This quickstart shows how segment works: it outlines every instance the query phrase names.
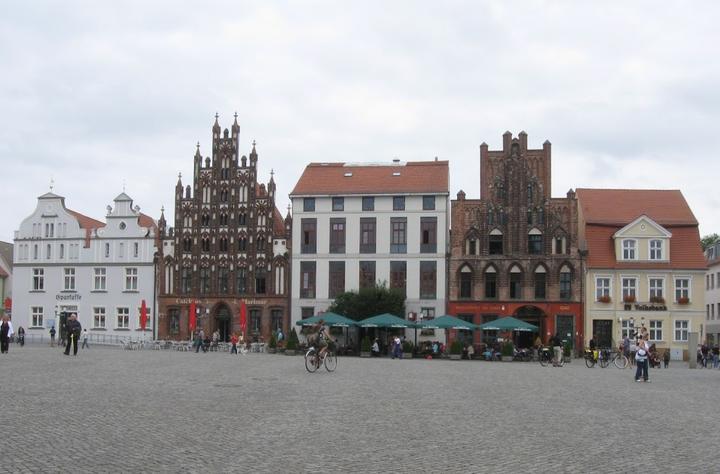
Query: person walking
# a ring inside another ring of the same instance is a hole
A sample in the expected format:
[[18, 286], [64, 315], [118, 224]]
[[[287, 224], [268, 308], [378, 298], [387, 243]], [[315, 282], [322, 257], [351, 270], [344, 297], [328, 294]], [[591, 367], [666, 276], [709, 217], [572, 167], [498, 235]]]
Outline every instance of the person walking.
[[64, 353], [65, 355], [69, 355], [71, 346], [72, 344], [73, 351], [73, 355], [77, 357], [78, 347], [78, 339], [81, 335], [82, 330], [81, 323], [77, 320], [77, 316], [74, 312], [68, 319], [66, 325], [67, 340], [66, 347]]
[[635, 382], [640, 382], [641, 376], [644, 382], [649, 382], [648, 368], [648, 364], [649, 348], [646, 340], [641, 338], [637, 345], [637, 350], [635, 356], [636, 365], [637, 367], [635, 377]]
[[561, 340], [558, 332], [552, 339], [551, 337], [551, 343], [553, 347], [554, 356], [553, 366], [560, 366], [562, 355], [562, 351]]
[[81, 349], [89, 348], [88, 339], [88, 332], [86, 328], [84, 330], [83, 328], [82, 339], [82, 344]]
[[25, 342], [25, 331], [23, 327], [21, 326], [20, 326], [17, 333], [18, 335], [18, 339], [17, 341], [20, 346], [23, 347]]
[[53, 325], [50, 330], [49, 332], [51, 341], [50, 342], [50, 346], [53, 347], [55, 346], [55, 339], [56, 331], [54, 325]]
[[233, 333], [230, 339], [231, 345], [230, 355], [231, 354], [238, 354], [237, 346], [239, 339], [237, 335], [238, 334]]
[[204, 335], [204, 330], [200, 329], [197, 334], [197, 344], [196, 351], [194, 352], [198, 353], [202, 347], [203, 352], [207, 352], [207, 350], [204, 344], [205, 334]]
[[3, 315], [2, 320], [0, 324], [0, 353], [8, 353], [9, 345], [10, 337], [11, 339], [14, 333], [12, 324], [7, 315]]

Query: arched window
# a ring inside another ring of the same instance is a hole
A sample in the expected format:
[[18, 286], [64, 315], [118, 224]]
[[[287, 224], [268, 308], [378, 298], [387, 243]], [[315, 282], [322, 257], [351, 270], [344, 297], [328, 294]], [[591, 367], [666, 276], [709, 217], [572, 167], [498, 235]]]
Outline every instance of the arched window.
[[560, 293], [560, 299], [567, 300], [571, 299], [572, 295], [572, 271], [568, 265], [563, 265], [560, 271], [559, 279]]
[[539, 264], [534, 273], [534, 295], [535, 299], [546, 299], [546, 288], [547, 284], [546, 271], [545, 267]]
[[228, 239], [224, 237], [219, 239], [219, 250], [222, 252], [227, 252], [228, 248]]
[[517, 265], [513, 265], [510, 270], [509, 279], [509, 291], [511, 299], [520, 299], [522, 296], [522, 272], [521, 268]]
[[208, 214], [203, 214], [201, 217], [201, 225], [204, 227], [208, 227], [210, 223], [210, 218]]
[[222, 213], [219, 217], [219, 224], [222, 226], [227, 226], [228, 224], [228, 216], [226, 213]]
[[460, 270], [460, 277], [459, 298], [472, 298], [472, 278], [473, 274], [472, 269], [469, 265], [465, 264]]
[[203, 252], [209, 252], [210, 250], [210, 239], [208, 238], [203, 238], [201, 242]]
[[490, 299], [497, 299], [497, 271], [493, 266], [489, 266], [485, 271], [484, 275], [485, 279], [485, 298]]
[[528, 232], [528, 254], [539, 255], [543, 253], [543, 239], [542, 232], [536, 228], [534, 228]]
[[489, 237], [488, 250], [489, 255], [503, 255], [503, 236], [502, 232], [498, 229], [493, 229], [490, 233]]
[[183, 240], [183, 251], [186, 252], [190, 252], [192, 249], [192, 239], [189, 237], [185, 237]]

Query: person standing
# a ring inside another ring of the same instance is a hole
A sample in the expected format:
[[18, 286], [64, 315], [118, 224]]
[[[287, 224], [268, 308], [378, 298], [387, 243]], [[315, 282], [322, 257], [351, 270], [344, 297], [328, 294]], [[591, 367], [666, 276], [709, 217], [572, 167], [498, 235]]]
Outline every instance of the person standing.
[[56, 331], [54, 325], [53, 325], [49, 331], [51, 340], [50, 344], [52, 348], [53, 347], [55, 346], [55, 339]]
[[645, 383], [646, 382], [649, 382], [648, 369], [648, 365], [649, 347], [645, 339], [640, 339], [637, 345], [637, 350], [635, 355], [635, 359], [637, 367], [635, 377], [635, 382], [640, 382], [641, 375]]
[[552, 339], [551, 337], [551, 343], [553, 347], [555, 357], [553, 363], [554, 366], [559, 366], [562, 360], [562, 351], [561, 340], [558, 332]]
[[73, 355], [76, 356], [78, 349], [78, 338], [81, 336], [82, 328], [80, 323], [77, 319], [77, 315], [74, 313], [70, 315], [66, 324], [67, 341], [66, 346], [64, 353], [65, 355], [69, 355], [71, 346], [72, 344], [73, 350]]
[[82, 338], [82, 344], [81, 349], [89, 348], [88, 339], [88, 334], [87, 329], [83, 329]]
[[238, 334], [233, 333], [230, 339], [231, 345], [231, 349], [229, 353], [238, 355], [237, 346], [239, 339], [237, 335]]
[[204, 346], [204, 330], [200, 329], [199, 329], [197, 333], [197, 342], [196, 351], [194, 352], [198, 353], [202, 347], [203, 351], [203, 352], [207, 352]]
[[23, 327], [21, 325], [18, 330], [18, 338], [17, 342], [19, 343], [21, 347], [24, 346], [25, 338], [25, 331]]
[[0, 353], [8, 353], [9, 345], [9, 339], [13, 336], [14, 332], [12, 324], [7, 315], [3, 315], [2, 320], [0, 324]]

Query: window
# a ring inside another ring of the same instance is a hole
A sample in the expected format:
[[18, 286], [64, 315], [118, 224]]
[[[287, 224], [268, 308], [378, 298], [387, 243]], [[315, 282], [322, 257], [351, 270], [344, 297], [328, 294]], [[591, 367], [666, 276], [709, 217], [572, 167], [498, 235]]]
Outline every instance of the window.
[[186, 252], [191, 252], [192, 248], [192, 239], [189, 237], [185, 237], [183, 240], [183, 251]]
[[76, 291], [75, 280], [75, 268], [64, 268], [64, 291]]
[[93, 291], [106, 291], [106, 268], [94, 268], [94, 276]]
[[650, 248], [650, 260], [663, 260], [662, 249], [662, 240], [658, 240], [654, 239], [655, 240], [650, 240], [649, 244]]
[[261, 269], [257, 269], [255, 275], [255, 294], [266, 294], [266, 275], [265, 271]]
[[183, 267], [181, 273], [181, 287], [182, 293], [186, 294], [191, 292], [192, 285], [192, 281], [191, 268], [187, 267]]
[[316, 276], [316, 262], [306, 262], [300, 262], [301, 283], [300, 294], [300, 298], [315, 298]]
[[393, 210], [398, 211], [405, 210], [405, 197], [403, 196], [396, 196], [394, 197], [393, 198]]
[[544, 267], [540, 266], [535, 270], [534, 295], [535, 299], [546, 299], [546, 273]]
[[282, 310], [277, 309], [273, 309], [271, 312], [271, 327], [272, 331], [276, 333], [277, 331], [282, 329], [283, 318], [283, 314]]
[[631, 303], [635, 301], [637, 297], [637, 282], [636, 278], [623, 277], [621, 278], [622, 286], [622, 294], [624, 302]]
[[261, 324], [261, 313], [259, 309], [250, 309], [249, 314], [249, 329], [252, 334], [257, 334], [260, 332]]
[[110, 245], [109, 243], [105, 243], [105, 257], [108, 258], [110, 257]]
[[237, 294], [241, 295], [245, 294], [247, 290], [246, 284], [247, 280], [247, 272], [246, 268], [240, 268], [236, 269], [236, 284]]
[[565, 253], [564, 248], [564, 241], [565, 241], [564, 237], [556, 237], [554, 240], [554, 253], [557, 254], [563, 254]]
[[437, 262], [433, 261], [420, 261], [420, 299], [436, 299], [437, 277], [437, 270], [436, 272]]
[[210, 268], [201, 268], [200, 271], [199, 281], [200, 285], [199, 290], [201, 294], [206, 294], [210, 292]]
[[241, 226], [246, 226], [247, 216], [245, 212], [240, 212], [238, 215], [238, 225]]
[[375, 286], [376, 278], [376, 261], [359, 261], [359, 289], [367, 288], [371, 288]]
[[329, 249], [330, 253], [345, 253], [345, 218], [330, 218], [330, 240]]
[[503, 255], [503, 235], [500, 233], [491, 233], [489, 236], [489, 255]]
[[435, 210], [435, 196], [423, 196], [423, 210]]
[[595, 293], [596, 293], [595, 297], [596, 301], [601, 301], [605, 298], [610, 298], [611, 291], [610, 288], [610, 277], [596, 277], [596, 289]]
[[301, 310], [301, 319], [307, 319], [314, 316], [314, 308], [312, 307], [302, 307]]
[[125, 281], [125, 291], [138, 291], [138, 268], [126, 268], [125, 271], [126, 276]]
[[522, 296], [522, 275], [521, 270], [517, 266], [513, 266], [510, 272], [509, 279], [509, 293], [511, 299], [520, 299]]
[[52, 248], [50, 244], [47, 244], [46, 249], [46, 259], [51, 259], [52, 255]]
[[560, 299], [566, 300], [571, 299], [572, 295], [572, 273], [568, 267], [565, 266], [561, 269], [559, 281], [560, 289]]
[[31, 323], [32, 327], [43, 327], [43, 323], [44, 309], [42, 306], [32, 306], [31, 309], [31, 318], [32, 322]]
[[528, 253], [531, 254], [538, 255], [543, 253], [543, 239], [542, 234], [536, 233], [532, 233], [528, 235]]
[[329, 282], [328, 297], [332, 299], [337, 297], [341, 293], [345, 292], [345, 261], [331, 261], [329, 264]]
[[246, 252], [247, 248], [247, 237], [239, 237], [238, 240], [238, 251], [241, 252]]
[[370, 197], [366, 196], [362, 198], [362, 210], [365, 211], [374, 211], [374, 197]]
[[675, 278], [675, 301], [678, 303], [688, 303], [690, 299], [689, 291], [690, 283], [689, 278]]
[[39, 268], [35, 268], [33, 271], [33, 276], [32, 287], [33, 291], [44, 291], [44, 269]]
[[301, 227], [302, 231], [301, 240], [301, 253], [316, 253], [316, 219], [312, 218], [313, 219], [301, 219]]
[[344, 198], [342, 197], [333, 197], [332, 200], [332, 210], [335, 211], [344, 211]]
[[139, 255], [139, 243], [134, 243], [133, 246], [133, 255], [136, 259]]
[[360, 253], [375, 253], [376, 249], [376, 218], [360, 218]]
[[649, 339], [652, 341], [662, 341], [663, 339], [662, 324], [662, 320], [649, 320]]
[[116, 314], [117, 320], [116, 329], [129, 329], [129, 308], [125, 307], [116, 307], [117, 312]]
[[420, 253], [435, 253], [437, 250], [437, 217], [421, 217], [421, 238]]
[[407, 265], [406, 261], [390, 261], [390, 288], [398, 290], [402, 293], [403, 296], [406, 296]]
[[685, 342], [688, 340], [689, 324], [689, 320], [676, 320], [674, 323], [675, 327], [674, 340], [676, 341]]
[[124, 258], [124, 252], [125, 244], [121, 242], [120, 244], [119, 242], [119, 248], [118, 257], [123, 258]]
[[632, 260], [636, 259], [636, 240], [622, 240], [623, 256], [623, 260]]
[[473, 238], [471, 238], [466, 241], [466, 254], [469, 255], [478, 255], [478, 243], [477, 239]]
[[209, 227], [210, 223], [210, 216], [207, 214], [202, 214], [201, 219], [201, 226], [204, 227]]
[[304, 198], [303, 201], [303, 208], [304, 212], [314, 212], [315, 210], [315, 199], [313, 198]]
[[407, 248], [406, 234], [407, 226], [407, 218], [391, 218], [391, 238], [390, 253], [407, 253]]
[[492, 266], [485, 271], [485, 298], [489, 299], [493, 299], [497, 298], [497, 275], [495, 270]]
[[635, 335], [630, 322], [628, 319], [622, 319], [621, 322], [621, 338], [633, 338]]
[[65, 257], [65, 248], [64, 244], [60, 244], [59, 247], [59, 259], [64, 259]]
[[102, 329], [106, 328], [106, 311], [105, 307], [93, 307], [93, 328], [98, 329]]
[[218, 268], [218, 284], [217, 289], [220, 294], [227, 294], [229, 289], [229, 269], [225, 267]]
[[459, 297], [468, 299], [472, 297], [472, 270], [469, 266], [465, 265], [460, 271], [460, 276]]
[[224, 237], [223, 237], [219, 239], [219, 251], [222, 252], [227, 252], [228, 250], [228, 239]]
[[664, 280], [661, 278], [649, 278], [649, 290], [650, 302], [663, 303], [663, 294]]

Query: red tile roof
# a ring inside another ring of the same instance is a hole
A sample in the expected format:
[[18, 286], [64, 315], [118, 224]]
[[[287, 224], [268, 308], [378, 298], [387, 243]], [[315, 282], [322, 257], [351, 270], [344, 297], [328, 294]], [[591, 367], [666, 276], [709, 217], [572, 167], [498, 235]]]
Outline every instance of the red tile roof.
[[[676, 190], [626, 190], [604, 189], [577, 189], [577, 195], [585, 226], [585, 237], [588, 251], [588, 266], [592, 268], [637, 269], [670, 269], [703, 270], [706, 265], [700, 242], [698, 223], [680, 191]], [[642, 215], [646, 215], [672, 233], [670, 240], [670, 261], [666, 263], [648, 262], [620, 262], [616, 260], [613, 234]]]
[[308, 165], [290, 195], [341, 195], [362, 194], [449, 193], [449, 168], [448, 161], [426, 161], [424, 162], [408, 162], [404, 164], [384, 164], [380, 165], [364, 164], [328, 163], [312, 163]]
[[157, 222], [151, 217], [143, 213], [140, 213], [139, 220], [138, 222], [141, 227], [149, 228], [153, 229], [157, 234], [158, 231]]
[[284, 219], [281, 214], [279, 210], [275, 206], [273, 213], [273, 233], [275, 237], [280, 237], [285, 236], [285, 226]]
[[78, 212], [69, 209], [66, 210], [73, 215], [77, 220], [81, 228], [88, 229], [95, 229], [100, 228], [105, 226], [106, 224], [102, 222], [84, 215]]

